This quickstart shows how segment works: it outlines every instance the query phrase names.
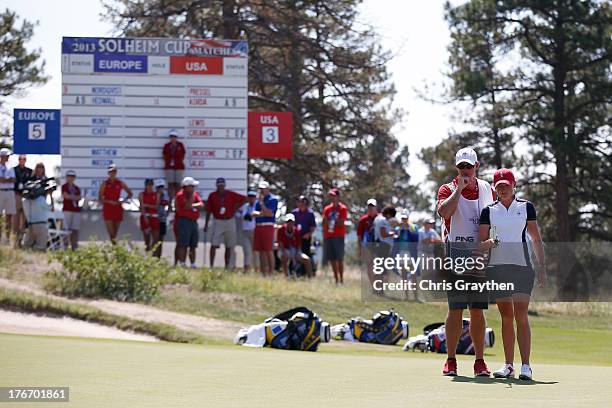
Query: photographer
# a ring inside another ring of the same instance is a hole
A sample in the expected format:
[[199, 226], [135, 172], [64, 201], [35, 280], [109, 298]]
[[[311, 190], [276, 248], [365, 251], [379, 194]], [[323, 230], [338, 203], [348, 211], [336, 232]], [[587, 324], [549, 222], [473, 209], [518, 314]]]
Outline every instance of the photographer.
[[[27, 229], [25, 237], [24, 247], [43, 251], [46, 250], [48, 238], [48, 230], [49, 208], [54, 212], [54, 203], [51, 194], [56, 189], [56, 184], [53, 178], [46, 178], [45, 167], [43, 163], [38, 163], [35, 167], [31, 180], [26, 183], [23, 196], [23, 207], [27, 222]], [[51, 200], [50, 207], [46, 199], [48, 195]]]

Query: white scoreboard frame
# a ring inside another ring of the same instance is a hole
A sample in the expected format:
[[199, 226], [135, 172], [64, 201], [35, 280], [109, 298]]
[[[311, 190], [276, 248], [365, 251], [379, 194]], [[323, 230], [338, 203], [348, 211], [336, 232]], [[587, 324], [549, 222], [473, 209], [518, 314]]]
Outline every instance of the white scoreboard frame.
[[105, 180], [108, 164], [115, 163], [119, 170], [118, 177], [136, 192], [143, 190], [144, 178], [164, 178], [162, 150], [171, 130], [176, 130], [186, 150], [184, 175], [193, 177], [200, 181], [198, 191], [205, 197], [214, 190], [216, 177], [225, 177], [228, 188], [244, 194], [247, 188], [248, 49], [245, 41], [213, 40], [188, 40], [153, 38], [86, 38], [64, 37], [62, 45], [62, 111], [61, 134], [62, 177], [67, 170], [76, 170], [78, 185], [85, 190], [88, 197], [95, 197], [100, 184]]

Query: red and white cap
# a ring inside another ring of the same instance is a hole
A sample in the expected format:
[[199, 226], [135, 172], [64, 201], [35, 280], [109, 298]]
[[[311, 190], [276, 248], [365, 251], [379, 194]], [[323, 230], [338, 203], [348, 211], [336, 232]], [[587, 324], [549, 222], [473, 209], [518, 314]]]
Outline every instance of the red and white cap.
[[512, 187], [514, 187], [516, 183], [515, 177], [512, 171], [506, 168], [496, 170], [494, 174], [493, 180], [494, 184], [494, 188], [501, 184], [506, 184]]

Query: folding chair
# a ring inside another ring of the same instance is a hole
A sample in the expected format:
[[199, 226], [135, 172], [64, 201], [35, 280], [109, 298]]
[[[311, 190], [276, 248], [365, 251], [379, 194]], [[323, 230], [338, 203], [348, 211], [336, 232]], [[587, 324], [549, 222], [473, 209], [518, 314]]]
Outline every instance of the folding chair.
[[64, 229], [64, 217], [62, 212], [54, 211], [56, 212], [50, 212], [49, 220], [48, 237], [48, 246], [47, 244], [49, 250], [66, 250], [70, 245], [70, 239], [71, 231]]

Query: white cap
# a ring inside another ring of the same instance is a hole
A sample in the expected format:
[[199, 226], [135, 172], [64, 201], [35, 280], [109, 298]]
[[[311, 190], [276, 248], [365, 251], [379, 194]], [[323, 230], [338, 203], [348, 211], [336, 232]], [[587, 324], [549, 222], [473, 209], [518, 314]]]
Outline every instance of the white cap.
[[457, 165], [463, 162], [470, 163], [468, 164], [475, 165], [477, 161], [477, 155], [473, 148], [461, 148], [456, 154], [455, 160], [455, 164]]
[[182, 186], [197, 186], [199, 185], [199, 181], [196, 180], [192, 177], [186, 176], [188, 177], [184, 177], [182, 181]]
[[409, 217], [409, 211], [407, 209], [403, 209], [401, 212], [401, 218], [404, 219], [408, 219]]
[[161, 178], [155, 180], [155, 187], [161, 187], [159, 186], [165, 187], [166, 185], [165, 180]]
[[68, 170], [69, 171], [66, 171], [65, 175], [67, 176], [65, 177], [72, 176], [76, 176], [76, 172], [73, 170]]
[[258, 187], [261, 189], [268, 189], [269, 187], [269, 183], [265, 181], [263, 181], [259, 183]]
[[291, 221], [295, 222], [295, 218], [294, 214], [290, 213], [285, 215], [285, 222], [287, 222]]
[[0, 156], [10, 156], [12, 153], [10, 149], [6, 148], [2, 148], [1, 150], [0, 148]]
[[377, 206], [377, 200], [373, 198], [371, 198], [367, 200], [367, 206], [370, 206], [371, 205], [375, 207]]
[[178, 137], [179, 135], [177, 130], [175, 129], [171, 129], [168, 134], [169, 137], [174, 136]]

